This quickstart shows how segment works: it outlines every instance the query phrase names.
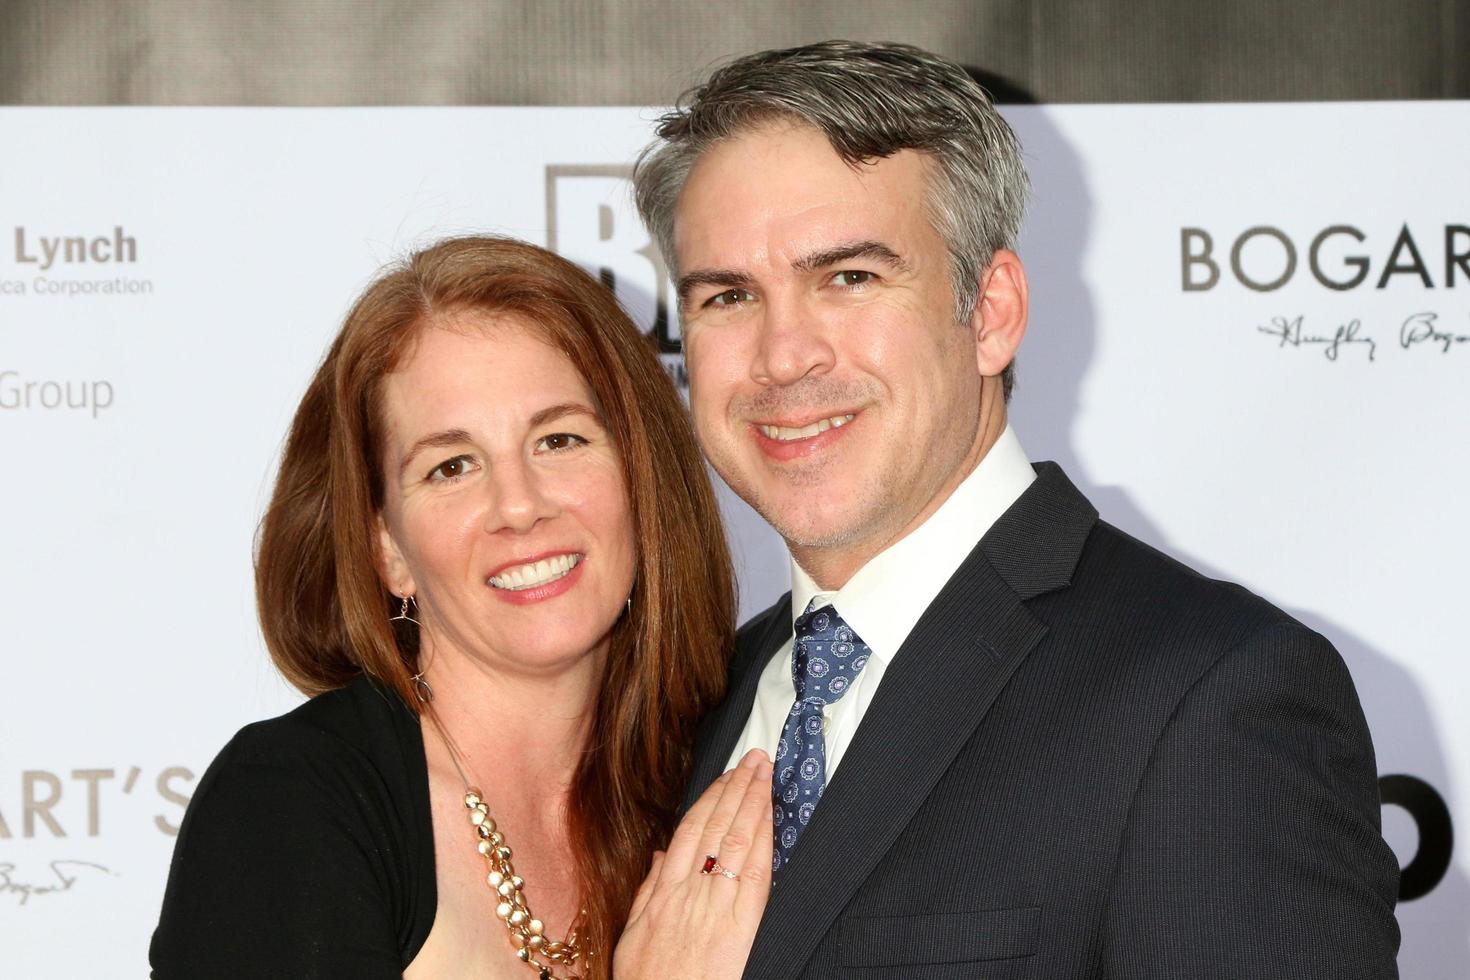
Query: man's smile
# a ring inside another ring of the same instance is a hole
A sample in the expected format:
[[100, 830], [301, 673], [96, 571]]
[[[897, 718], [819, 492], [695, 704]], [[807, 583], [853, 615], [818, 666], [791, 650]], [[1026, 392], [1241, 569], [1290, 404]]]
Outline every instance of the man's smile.
[[824, 451], [849, 434], [862, 411], [826, 416], [797, 425], [772, 422], [752, 423], [748, 426], [757, 446], [763, 455], [776, 462], [786, 462], [806, 458]]
[[768, 438], [779, 441], [791, 441], [805, 439], [834, 428], [839, 428], [855, 418], [855, 413], [846, 413], [823, 418], [803, 425], [787, 425], [772, 423], [756, 423], [757, 428]]

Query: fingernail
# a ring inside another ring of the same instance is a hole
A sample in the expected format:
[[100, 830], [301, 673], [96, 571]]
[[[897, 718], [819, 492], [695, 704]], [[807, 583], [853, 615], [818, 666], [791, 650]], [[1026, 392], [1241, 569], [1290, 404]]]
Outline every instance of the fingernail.
[[742, 759], [740, 765], [744, 768], [756, 769], [763, 762], [767, 760], [766, 753], [760, 749], [751, 749]]

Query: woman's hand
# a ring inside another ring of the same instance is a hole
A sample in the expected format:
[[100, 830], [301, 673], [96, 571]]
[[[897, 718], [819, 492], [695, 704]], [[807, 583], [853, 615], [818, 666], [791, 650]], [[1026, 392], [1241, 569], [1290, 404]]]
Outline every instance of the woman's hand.
[[[714, 781], [676, 827], [667, 853], [655, 854], [649, 875], [635, 897], [627, 926], [615, 950], [613, 967], [616, 980], [722, 980], [741, 976], [769, 895], [772, 863], [772, 764], [764, 752], [752, 749], [737, 766]], [[711, 855], [728, 874], [700, 872]]]

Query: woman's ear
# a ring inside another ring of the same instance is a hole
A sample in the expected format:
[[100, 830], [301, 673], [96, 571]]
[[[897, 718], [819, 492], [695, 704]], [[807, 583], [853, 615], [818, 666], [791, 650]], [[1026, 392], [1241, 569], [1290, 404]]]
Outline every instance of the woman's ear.
[[388, 589], [396, 595], [406, 597], [416, 595], [417, 588], [406, 561], [393, 536], [383, 515], [380, 511], [376, 519], [378, 535], [378, 545], [376, 551], [376, 560], [380, 578]]
[[976, 354], [980, 375], [987, 377], [999, 376], [1014, 358], [1025, 332], [1029, 307], [1029, 291], [1025, 270], [1018, 255], [1008, 249], [996, 252], [984, 274], [970, 327], [976, 339]]

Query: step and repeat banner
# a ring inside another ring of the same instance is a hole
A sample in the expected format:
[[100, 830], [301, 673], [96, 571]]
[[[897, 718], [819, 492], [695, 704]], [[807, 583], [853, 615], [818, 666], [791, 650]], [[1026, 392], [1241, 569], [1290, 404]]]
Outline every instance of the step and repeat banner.
[[[444, 235], [487, 230], [543, 243], [600, 273], [663, 346], [669, 373], [683, 381], [668, 281], [630, 204], [627, 172], [657, 113], [647, 109], [0, 109], [0, 639], [0, 975], [11, 977], [141, 976], [179, 820], [203, 769], [236, 728], [299, 702], [268, 665], [253, 615], [250, 544], [295, 401], [353, 297], [383, 263]], [[1020, 249], [1031, 275], [1034, 315], [1021, 357], [1013, 423], [1032, 458], [1060, 460], [1108, 519], [1211, 575], [1243, 582], [1328, 636], [1350, 663], [1378, 746], [1385, 830], [1404, 867], [1401, 971], [1408, 978], [1470, 977], [1470, 856], [1454, 840], [1470, 826], [1470, 628], [1465, 573], [1470, 542], [1470, 106], [1462, 102], [1309, 105], [1028, 107], [1007, 110], [1024, 143], [1036, 193]], [[726, 492], [746, 616], [786, 589], [786, 558], [770, 530]]]

